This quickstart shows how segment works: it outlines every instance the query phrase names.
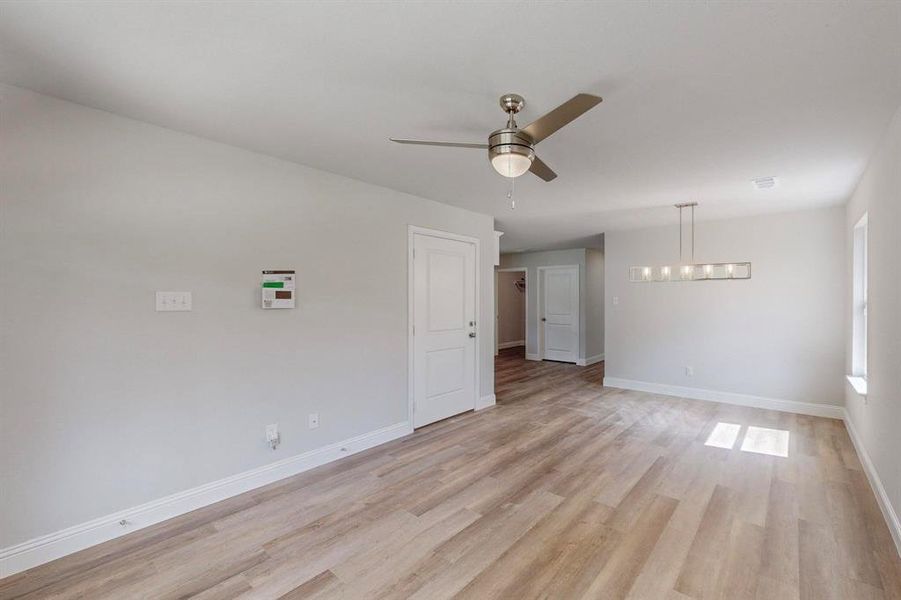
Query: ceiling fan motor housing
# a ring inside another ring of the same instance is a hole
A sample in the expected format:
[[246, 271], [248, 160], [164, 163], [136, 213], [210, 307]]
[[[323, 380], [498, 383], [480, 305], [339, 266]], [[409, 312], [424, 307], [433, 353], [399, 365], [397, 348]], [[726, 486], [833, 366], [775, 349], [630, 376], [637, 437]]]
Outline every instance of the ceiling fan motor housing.
[[526, 162], [521, 159], [515, 159], [512, 155], [525, 158], [529, 165], [534, 160], [535, 154], [532, 138], [520, 130], [507, 128], [495, 131], [489, 136], [489, 159], [501, 175], [512, 177], [520, 175], [525, 171], [507, 174], [498, 169], [498, 162], [504, 158], [513, 159], [522, 166], [526, 166]]

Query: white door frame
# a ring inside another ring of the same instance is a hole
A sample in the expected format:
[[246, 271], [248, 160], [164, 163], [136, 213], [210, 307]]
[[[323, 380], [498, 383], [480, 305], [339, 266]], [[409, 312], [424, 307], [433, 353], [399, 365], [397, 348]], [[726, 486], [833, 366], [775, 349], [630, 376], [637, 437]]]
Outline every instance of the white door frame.
[[537, 267], [537, 300], [536, 325], [538, 337], [538, 352], [539, 360], [545, 360], [545, 351], [544, 328], [541, 320], [544, 308], [544, 277], [541, 277], [545, 271], [556, 269], [566, 268], [570, 269], [575, 268], [577, 272], [578, 280], [578, 303], [576, 314], [578, 321], [578, 346], [576, 350], [576, 356], [577, 362], [579, 357], [582, 339], [581, 338], [581, 310], [582, 278], [580, 265], [576, 264], [570, 264], [568, 265], [563, 265], [543, 266]]
[[508, 267], [506, 268], [497, 268], [495, 271], [495, 314], [496, 318], [495, 327], [495, 355], [499, 353], [498, 329], [497, 317], [498, 315], [498, 295], [497, 291], [498, 287], [498, 282], [497, 273], [504, 272], [523, 272], [526, 288], [524, 313], [525, 343], [526, 353], [528, 349], [528, 322], [529, 296], [528, 267]]
[[414, 225], [408, 225], [408, 344], [407, 348], [408, 360], [408, 420], [410, 431], [413, 431], [415, 398], [414, 394], [414, 379], [415, 375], [414, 352], [415, 337], [413, 333], [415, 320], [414, 305], [414, 236], [418, 234], [439, 238], [464, 242], [473, 244], [475, 248], [475, 284], [474, 289], [475, 297], [474, 302], [476, 329], [477, 335], [475, 353], [475, 393], [473, 401], [473, 408], [478, 406], [481, 393], [481, 379], [480, 374], [481, 348], [480, 333], [481, 329], [480, 308], [480, 282], [482, 269], [480, 260], [480, 240], [477, 238]]

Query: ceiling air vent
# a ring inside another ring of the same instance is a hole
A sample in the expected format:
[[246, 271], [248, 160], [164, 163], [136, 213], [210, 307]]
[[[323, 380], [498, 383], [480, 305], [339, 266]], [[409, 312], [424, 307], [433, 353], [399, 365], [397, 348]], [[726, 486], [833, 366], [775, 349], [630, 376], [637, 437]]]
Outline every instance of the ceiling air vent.
[[770, 177], [762, 177], [753, 179], [752, 182], [757, 190], [764, 190], [774, 188], [777, 183], [776, 177], [768, 176]]

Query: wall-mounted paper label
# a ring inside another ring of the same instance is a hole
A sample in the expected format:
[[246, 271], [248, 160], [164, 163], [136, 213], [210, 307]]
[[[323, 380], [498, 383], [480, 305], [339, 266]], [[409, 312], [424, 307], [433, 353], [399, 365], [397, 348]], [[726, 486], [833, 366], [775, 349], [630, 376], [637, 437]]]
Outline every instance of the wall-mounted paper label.
[[262, 274], [261, 287], [262, 309], [268, 309], [295, 308], [295, 270], [264, 270]]

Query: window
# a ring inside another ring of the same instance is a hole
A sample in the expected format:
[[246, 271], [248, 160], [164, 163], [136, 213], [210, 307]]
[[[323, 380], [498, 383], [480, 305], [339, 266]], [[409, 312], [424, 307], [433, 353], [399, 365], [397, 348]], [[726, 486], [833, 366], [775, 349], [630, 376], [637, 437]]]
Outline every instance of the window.
[[853, 229], [853, 304], [852, 327], [852, 357], [851, 374], [848, 378], [852, 385], [858, 393], [866, 394], [867, 366], [867, 270], [867, 215], [865, 214]]

